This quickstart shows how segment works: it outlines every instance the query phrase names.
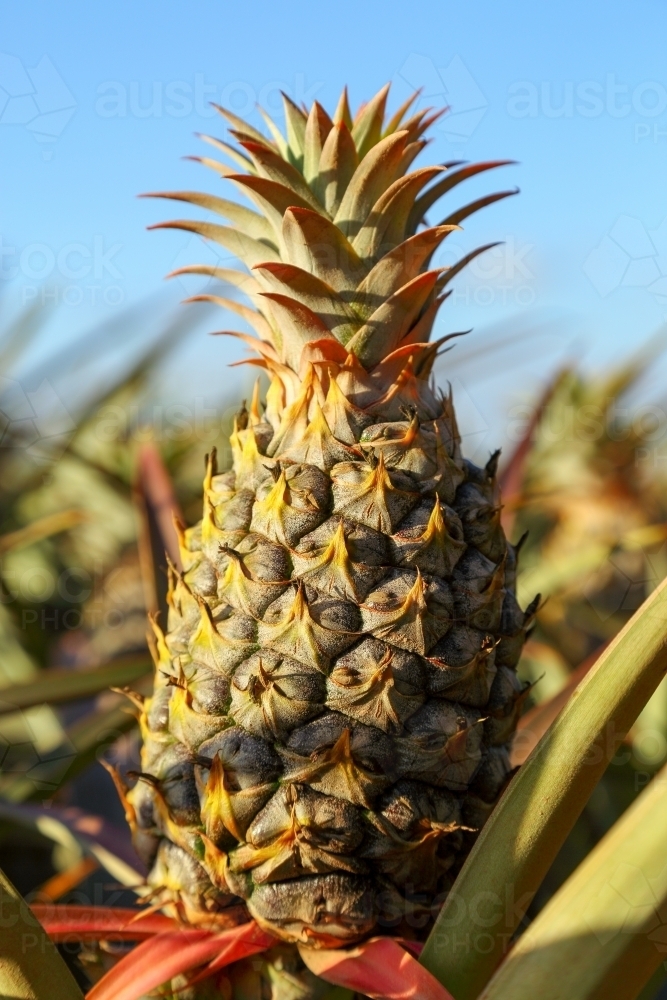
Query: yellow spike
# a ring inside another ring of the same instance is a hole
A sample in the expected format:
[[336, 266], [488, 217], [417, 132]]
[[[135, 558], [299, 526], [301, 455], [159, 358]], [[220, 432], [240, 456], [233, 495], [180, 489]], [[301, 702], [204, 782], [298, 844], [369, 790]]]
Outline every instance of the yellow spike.
[[347, 546], [343, 521], [341, 521], [324, 554], [322, 558], [322, 564], [328, 564], [333, 563], [337, 570], [348, 575], [351, 562], [348, 551]]
[[294, 760], [294, 770], [290, 770], [289, 781], [306, 783], [317, 790], [343, 798], [364, 808], [370, 808], [373, 800], [378, 791], [385, 783], [383, 777], [369, 771], [354, 759], [351, 748], [351, 734], [349, 728], [345, 728], [334, 745], [313, 755], [310, 760]]
[[203, 864], [211, 880], [216, 887], [227, 893], [231, 891], [228, 885], [226, 875], [228, 864], [228, 859], [226, 853], [219, 850], [213, 842], [204, 834], [200, 834], [200, 838], [204, 846], [204, 855]]
[[438, 638], [430, 635], [430, 619], [426, 597], [426, 584], [418, 568], [415, 581], [398, 606], [361, 605], [364, 627], [374, 635], [402, 648], [425, 655], [428, 647], [433, 643], [428, 640]]
[[317, 629], [321, 628], [311, 616], [303, 584], [299, 583], [293, 601], [284, 618], [275, 623], [261, 622], [259, 628], [259, 638], [261, 642], [300, 661], [324, 670], [329, 660], [323, 653], [317, 641]]
[[425, 546], [434, 543], [441, 546], [447, 535], [447, 530], [443, 515], [439, 496], [436, 493], [436, 501], [433, 509], [429, 517], [426, 529], [421, 538], [421, 540]]
[[[408, 384], [410, 380], [414, 380], [413, 363], [413, 355], [410, 355], [406, 364], [401, 371], [395, 381], [383, 395], [372, 403], [367, 409], [375, 410], [381, 407], [386, 407]], [[418, 393], [412, 393], [418, 397]]]
[[262, 584], [255, 581], [245, 566], [243, 559], [232, 549], [227, 548], [225, 553], [229, 559], [222, 580], [219, 584], [219, 595], [230, 604], [239, 608], [249, 616], [257, 618], [257, 588], [261, 588]]
[[128, 793], [129, 789], [117, 768], [100, 756], [99, 761], [111, 777], [124, 810], [125, 815], [125, 819], [129, 826], [133, 835], [137, 832], [137, 821], [135, 809], [128, 797]]
[[[238, 464], [242, 461], [243, 443], [238, 424], [238, 419], [235, 415], [233, 423], [233, 429], [230, 438], [230, 444], [232, 452], [234, 470], [236, 471]], [[208, 467], [207, 469], [207, 476], [204, 482], [204, 488], [205, 494], [210, 494], [211, 488], [211, 480], [208, 476]]]
[[260, 379], [258, 378], [254, 384], [249, 416], [249, 421], [252, 427], [263, 421], [260, 406]]
[[291, 441], [301, 442], [306, 432], [308, 424], [308, 410], [313, 391], [312, 386], [312, 372], [308, 372], [302, 390], [296, 399], [282, 413], [279, 426], [269, 449], [271, 455], [283, 454], [286, 441], [288, 449]]
[[332, 119], [335, 125], [342, 121], [350, 130], [352, 127], [352, 117], [348, 100], [347, 86], [344, 87]]
[[352, 456], [349, 450], [336, 439], [331, 431], [319, 402], [315, 402], [313, 416], [303, 432], [299, 435], [290, 434], [290, 442], [287, 448], [281, 448], [281, 454], [295, 461], [315, 465], [327, 471], [339, 462], [349, 460]]
[[[182, 521], [175, 514], [172, 519], [175, 531], [176, 531], [181, 564], [185, 573], [194, 567], [200, 562], [201, 556], [201, 552], [192, 552], [187, 545], [186, 528]], [[168, 603], [172, 606], [173, 590], [173, 573], [169, 572], [169, 584]]]
[[195, 858], [199, 855], [200, 830], [192, 826], [180, 825], [173, 819], [171, 812], [158, 783], [152, 784], [155, 808], [167, 835], [170, 840]]
[[200, 616], [200, 621], [190, 641], [189, 647], [193, 658], [213, 667], [218, 667], [222, 660], [222, 653], [227, 645], [216, 629], [211, 612], [206, 602], [198, 596], [197, 600]]
[[[295, 554], [295, 567], [302, 578], [312, 577], [315, 586], [324, 591], [334, 592], [353, 600], [358, 600], [357, 590], [351, 571], [353, 564], [348, 551], [343, 521], [341, 521], [331, 539], [319, 554]], [[301, 561], [306, 565], [301, 571]]]
[[224, 765], [219, 754], [216, 754], [212, 761], [207, 782], [204, 791], [201, 813], [208, 838], [219, 839], [222, 834], [222, 828], [230, 833], [237, 841], [244, 842], [244, 835], [237, 825]]
[[329, 426], [336, 439], [346, 444], [352, 445], [356, 444], [358, 432], [363, 425], [365, 416], [364, 412], [351, 404], [343, 392], [336, 379], [332, 376], [329, 381], [329, 385], [323, 410]]
[[[203, 484], [204, 492], [207, 493], [211, 490], [213, 477], [217, 474], [217, 450], [214, 446], [206, 457], [206, 470]], [[236, 428], [236, 418], [235, 420], [235, 430]]]
[[202, 542], [204, 547], [213, 546], [224, 544], [227, 537], [225, 532], [217, 526], [215, 515], [215, 510], [209, 494], [204, 494], [204, 511], [202, 521]]
[[259, 450], [254, 430], [251, 425], [244, 430], [234, 434], [230, 440], [232, 445], [233, 455], [233, 467], [237, 477], [237, 486], [249, 482], [254, 482], [258, 479], [261, 480], [267, 476], [267, 471], [264, 465], [263, 458]]
[[263, 513], [267, 515], [273, 514], [282, 525], [282, 513], [285, 507], [289, 506], [289, 488], [287, 482], [285, 471], [281, 469], [280, 474], [278, 478], [269, 492], [264, 499], [256, 501], [256, 506]]
[[284, 409], [286, 393], [285, 387], [279, 375], [276, 372], [272, 377], [266, 395], [266, 416], [268, 420], [275, 429], [279, 426], [282, 413]]
[[169, 672], [171, 665], [171, 657], [166, 643], [165, 634], [158, 623], [154, 614], [150, 613], [148, 616], [154, 637], [157, 650], [157, 658], [156, 669], [161, 669]]
[[334, 482], [335, 498], [334, 511], [364, 522], [377, 530], [390, 534], [393, 529], [392, 516], [388, 502], [389, 495], [394, 493], [397, 501], [402, 496], [407, 496], [406, 491], [398, 489], [393, 485], [387, 472], [384, 457], [380, 450], [376, 466], [370, 469], [362, 481], [357, 484], [344, 484], [337, 486]]
[[427, 603], [425, 597], [426, 585], [418, 567], [417, 569], [417, 576], [414, 584], [406, 596], [401, 609], [404, 616], [409, 615], [413, 610], [421, 615], [427, 608]]

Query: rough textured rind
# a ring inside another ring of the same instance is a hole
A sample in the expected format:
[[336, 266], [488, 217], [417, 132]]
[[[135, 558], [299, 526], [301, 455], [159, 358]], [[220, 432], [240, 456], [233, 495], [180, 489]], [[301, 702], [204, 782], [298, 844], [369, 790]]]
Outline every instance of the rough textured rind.
[[127, 798], [139, 845], [153, 865], [149, 880], [156, 900], [170, 905], [191, 922], [210, 922], [241, 897], [260, 924], [286, 940], [325, 946], [357, 939], [382, 926], [420, 925], [459, 866], [509, 775], [507, 749], [524, 696], [514, 671], [532, 612], [523, 613], [514, 598], [515, 553], [502, 534], [495, 456], [481, 469], [462, 459], [452, 400], [428, 382], [438, 346], [428, 342], [445, 281], [441, 270], [428, 270], [431, 253], [451, 229], [446, 226], [415, 232], [418, 194], [443, 168], [406, 174], [422, 131], [420, 115], [382, 136], [383, 99], [374, 105], [376, 118], [351, 133], [342, 120], [334, 125], [316, 104], [308, 117], [292, 105], [290, 115], [304, 122], [280, 144], [235, 132], [252, 165], [242, 188], [266, 218], [236, 215], [237, 229], [176, 222], [230, 247], [252, 271], [245, 286], [256, 309], [257, 339], [243, 335], [271, 380], [262, 414], [258, 396], [239, 413], [232, 438], [233, 470], [219, 474], [214, 453], [207, 462], [202, 523], [180, 533], [182, 570], [171, 571], [167, 628], [155, 623], [156, 684], [143, 710], [143, 775]]

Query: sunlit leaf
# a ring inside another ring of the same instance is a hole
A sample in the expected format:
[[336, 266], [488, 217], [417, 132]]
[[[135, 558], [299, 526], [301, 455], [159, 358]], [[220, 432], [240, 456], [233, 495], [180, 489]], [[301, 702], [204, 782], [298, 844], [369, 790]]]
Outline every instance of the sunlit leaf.
[[2, 915], [2, 925], [0, 943], [0, 997], [10, 1000], [82, 1000], [82, 994], [63, 960], [33, 913], [4, 874], [0, 870], [0, 911]]
[[667, 901], [667, 868], [664, 845], [667, 828], [667, 770], [663, 770], [590, 854], [529, 926], [478, 1000], [575, 1000], [633, 1000], [665, 958], [667, 950], [667, 925], [664, 918]]

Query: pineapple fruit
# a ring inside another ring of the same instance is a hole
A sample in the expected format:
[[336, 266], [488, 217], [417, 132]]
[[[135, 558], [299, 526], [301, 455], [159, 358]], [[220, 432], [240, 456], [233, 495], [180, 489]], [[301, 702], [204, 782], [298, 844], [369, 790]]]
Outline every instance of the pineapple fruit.
[[264, 408], [256, 393], [239, 414], [231, 440], [233, 471], [219, 471], [214, 453], [207, 458], [202, 522], [179, 529], [181, 566], [171, 568], [168, 623], [153, 622], [156, 668], [154, 694], [141, 705], [142, 773], [125, 800], [138, 848], [150, 866], [151, 899], [191, 923], [219, 926], [245, 911], [281, 940], [318, 947], [346, 944], [377, 929], [416, 936], [446, 891], [509, 776], [508, 748], [524, 694], [514, 672], [536, 605], [522, 612], [514, 596], [517, 551], [503, 536], [496, 479], [497, 453], [481, 469], [462, 458], [452, 398], [436, 389], [430, 374], [444, 338], [429, 340], [448, 283], [472, 255], [450, 270], [428, 267], [435, 250], [465, 216], [509, 192], [477, 200], [433, 227], [423, 216], [455, 183], [496, 163], [451, 170], [441, 166], [410, 169], [437, 114], [411, 112], [412, 98], [385, 124], [386, 87], [351, 119], [345, 91], [332, 118], [316, 103], [306, 112], [285, 99], [286, 137], [268, 120], [269, 138], [222, 108], [239, 148], [210, 139], [236, 166], [203, 159], [256, 207], [185, 191], [162, 195], [212, 210], [232, 224], [182, 221], [165, 224], [213, 239], [242, 261], [245, 271], [195, 265], [184, 270], [232, 283], [252, 304], [206, 295], [242, 316], [257, 334], [232, 333], [252, 348], [269, 382]]

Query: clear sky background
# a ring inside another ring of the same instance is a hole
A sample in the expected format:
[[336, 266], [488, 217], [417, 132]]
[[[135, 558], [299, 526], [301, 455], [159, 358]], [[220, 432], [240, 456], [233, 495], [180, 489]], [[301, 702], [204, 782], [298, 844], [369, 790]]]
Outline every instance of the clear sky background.
[[[475, 328], [460, 356], [479, 346], [481, 353], [467, 367], [451, 355], [441, 363], [440, 374], [453, 375], [483, 424], [523, 394], [531, 394], [559, 363], [574, 356], [595, 367], [627, 355], [663, 323], [667, 314], [667, 9], [664, 0], [539, 3], [529, 0], [450, 2], [446, 0], [356, 0], [229, 3], [224, 0], [116, 0], [111, 5], [73, 0], [4, 0], [0, 17], [0, 307], [9, 315], [33, 300], [58, 301], [47, 334], [35, 345], [42, 358], [92, 324], [118, 318], [129, 306], [149, 299], [152, 316], [170, 310], [190, 287], [164, 285], [163, 274], [180, 263], [214, 259], [211, 250], [177, 232], [146, 232], [147, 224], [167, 217], [168, 205], [135, 198], [145, 190], [224, 186], [207, 170], [181, 157], [206, 152], [194, 133], [224, 134], [224, 124], [207, 102], [225, 103], [260, 126], [254, 104], [260, 102], [280, 120], [279, 89], [301, 102], [316, 98], [331, 110], [345, 81], [355, 105], [392, 80], [392, 107], [419, 85], [426, 103], [451, 105], [451, 114], [434, 128], [428, 161], [510, 158], [520, 162], [460, 187], [443, 209], [495, 189], [518, 186], [522, 193], [469, 219], [441, 258], [443, 265], [482, 241], [504, 240], [506, 245], [459, 279], [453, 299], [442, 311], [441, 331]], [[204, 323], [166, 372], [171, 394], [199, 391], [211, 397], [241, 378], [225, 367], [238, 347], [206, 336]], [[206, 317], [209, 328], [231, 326], [231, 318]], [[118, 350], [146, 332], [129, 329]], [[492, 351], [509, 338], [517, 338], [514, 349]]]

